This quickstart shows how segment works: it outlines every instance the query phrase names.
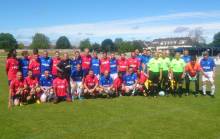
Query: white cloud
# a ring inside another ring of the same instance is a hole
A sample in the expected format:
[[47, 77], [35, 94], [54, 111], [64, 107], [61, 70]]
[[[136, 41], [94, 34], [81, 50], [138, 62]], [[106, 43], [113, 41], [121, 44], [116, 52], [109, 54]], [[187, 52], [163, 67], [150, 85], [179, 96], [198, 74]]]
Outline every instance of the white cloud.
[[182, 35], [186, 35], [185, 32], [181, 33], [174, 33], [174, 30], [179, 27], [182, 27], [190, 29], [201, 27], [204, 29], [204, 33], [209, 42], [215, 32], [220, 31], [220, 11], [211, 11], [207, 12], [197, 12], [179, 13], [157, 16], [145, 17], [141, 18], [120, 20], [108, 21], [93, 23], [72, 24], [44, 27], [20, 29], [10, 32], [20, 37], [16, 38], [21, 41], [24, 40], [24, 41], [31, 40], [30, 38], [36, 33], [39, 32], [43, 33], [47, 35], [53, 40], [57, 39], [59, 36], [64, 35], [68, 36], [72, 42], [76, 42], [89, 37], [93, 41], [99, 41], [103, 38], [111, 38], [113, 39], [117, 37], [121, 37], [127, 39], [131, 38], [142, 39], [149, 38], [166, 37]]

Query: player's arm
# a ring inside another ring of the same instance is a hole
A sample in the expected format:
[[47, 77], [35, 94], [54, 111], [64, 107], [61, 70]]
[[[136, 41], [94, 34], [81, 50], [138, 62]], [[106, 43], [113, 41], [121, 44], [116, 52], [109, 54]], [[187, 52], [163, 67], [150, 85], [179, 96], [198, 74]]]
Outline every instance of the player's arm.
[[6, 72], [8, 75], [9, 67], [9, 61], [7, 59], [6, 64]]

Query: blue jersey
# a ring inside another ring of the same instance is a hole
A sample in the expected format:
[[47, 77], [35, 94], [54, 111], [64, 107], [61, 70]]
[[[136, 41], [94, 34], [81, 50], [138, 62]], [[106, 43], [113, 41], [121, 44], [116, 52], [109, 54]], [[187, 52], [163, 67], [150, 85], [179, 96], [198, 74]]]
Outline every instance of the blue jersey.
[[21, 70], [23, 78], [27, 77], [28, 73], [29, 59], [27, 58], [22, 58], [20, 59], [19, 60], [20, 70]]
[[76, 67], [79, 63], [81, 66], [82, 62], [81, 58], [79, 58], [71, 60], [71, 72], [74, 72], [76, 69]]
[[126, 86], [129, 86], [134, 85], [137, 79], [137, 74], [135, 73], [131, 74], [125, 74], [123, 77], [123, 81]]
[[112, 74], [117, 73], [117, 61], [114, 57], [114, 59], [110, 59], [110, 73]]
[[39, 84], [41, 86], [51, 87], [53, 82], [53, 78], [54, 77], [50, 76], [47, 78], [43, 75], [40, 77]]
[[100, 82], [99, 80], [100, 85], [106, 87], [110, 87], [113, 83], [113, 79], [109, 76], [107, 76], [107, 77], [103, 75], [102, 77], [101, 75]]
[[142, 55], [141, 59], [141, 63], [144, 64], [146, 64], [150, 61], [151, 57], [152, 56], [146, 55]]
[[76, 70], [71, 73], [71, 78], [73, 81], [80, 82], [83, 80], [83, 70]]
[[191, 56], [185, 55], [187, 56], [182, 56], [182, 60], [183, 59], [185, 63], [189, 63], [191, 59]]
[[39, 58], [40, 62], [40, 66], [41, 74], [45, 74], [43, 73], [47, 70], [51, 72], [52, 66], [52, 59], [50, 57], [44, 58], [46, 57], [41, 57]]
[[209, 57], [208, 59], [203, 59], [205, 58], [201, 59], [200, 64], [200, 65], [204, 72], [208, 72], [213, 71], [213, 68], [217, 66], [216, 65], [213, 59]]
[[100, 60], [97, 58], [92, 58], [91, 63], [91, 68], [93, 71], [95, 75], [101, 74], [100, 73]]

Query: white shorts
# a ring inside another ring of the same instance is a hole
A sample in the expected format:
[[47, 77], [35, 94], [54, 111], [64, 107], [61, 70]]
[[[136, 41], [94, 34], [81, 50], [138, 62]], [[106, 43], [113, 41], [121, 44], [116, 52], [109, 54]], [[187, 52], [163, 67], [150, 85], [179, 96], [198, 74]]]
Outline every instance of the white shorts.
[[95, 75], [98, 79], [99, 81], [100, 77], [100, 74], [95, 74]]
[[71, 88], [73, 88], [74, 84], [76, 84], [76, 88], [82, 87], [82, 81], [71, 81]]
[[213, 71], [209, 71], [211, 72], [204, 72], [208, 77], [207, 79], [203, 74], [202, 79], [202, 81], [205, 82], [205, 81], [209, 81], [213, 83], [214, 82], [213, 75]]
[[128, 87], [129, 90], [133, 90], [134, 89], [133, 85], [129, 86], [125, 86], [126, 90]]
[[116, 73], [112, 73], [114, 74], [110, 74], [111, 77], [114, 81], [118, 76], [118, 74]]

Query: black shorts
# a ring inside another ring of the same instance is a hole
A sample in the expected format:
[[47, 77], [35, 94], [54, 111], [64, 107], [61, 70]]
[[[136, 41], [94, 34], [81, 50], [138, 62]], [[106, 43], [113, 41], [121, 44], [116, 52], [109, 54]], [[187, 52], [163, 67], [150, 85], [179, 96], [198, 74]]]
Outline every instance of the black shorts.
[[14, 101], [16, 99], [21, 99], [21, 95], [15, 95], [10, 97], [12, 98], [11, 99]]
[[149, 71], [149, 80], [150, 80], [154, 83], [158, 83], [159, 82], [159, 78], [160, 74], [159, 72], [153, 72]]
[[183, 81], [182, 76], [183, 72], [174, 72], [173, 75], [174, 75], [174, 79], [178, 84], [182, 84]]

